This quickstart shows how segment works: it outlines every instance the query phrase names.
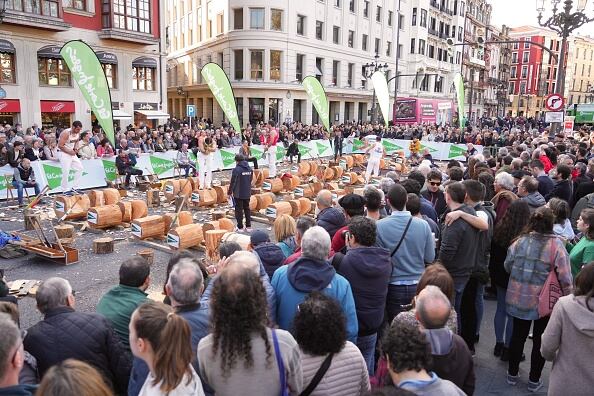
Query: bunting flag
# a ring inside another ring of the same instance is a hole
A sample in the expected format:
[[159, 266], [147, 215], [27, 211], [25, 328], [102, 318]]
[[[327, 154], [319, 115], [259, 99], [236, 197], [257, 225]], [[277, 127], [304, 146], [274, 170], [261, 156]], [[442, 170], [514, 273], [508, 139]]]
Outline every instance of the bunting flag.
[[201, 74], [207, 83], [216, 100], [233, 127], [237, 132], [241, 132], [241, 128], [238, 117], [234, 94], [229, 80], [223, 69], [217, 63], [207, 63], [201, 70]]
[[458, 72], [454, 76], [454, 84], [456, 91], [457, 95], [458, 109], [458, 116], [460, 128], [463, 129], [464, 127], [464, 120], [465, 116], [464, 112], [465, 102], [465, 95], [464, 80], [462, 74]]
[[388, 127], [389, 117], [389, 91], [387, 81], [384, 73], [380, 71], [376, 71], [372, 76], [371, 79], [374, 89], [384, 120], [386, 127]]
[[302, 82], [302, 84], [314, 106], [319, 115], [320, 118], [327, 131], [330, 131], [329, 124], [329, 105], [325, 91], [323, 87], [319, 81], [313, 76], [307, 76]]

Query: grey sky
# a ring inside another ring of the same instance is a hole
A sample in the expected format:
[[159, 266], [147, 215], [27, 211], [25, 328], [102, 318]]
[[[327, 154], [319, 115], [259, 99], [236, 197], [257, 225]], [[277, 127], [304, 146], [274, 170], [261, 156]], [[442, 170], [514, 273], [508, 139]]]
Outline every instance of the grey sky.
[[[503, 24], [513, 27], [528, 25], [538, 26], [536, 7], [536, 0], [488, 0], [493, 7], [492, 24], [499, 27]], [[580, 34], [594, 36], [594, 22], [585, 25], [579, 30]], [[594, 17], [594, 0], [589, 0], [586, 10], [586, 14], [591, 17]], [[543, 18], [552, 15], [550, 1], [547, 1], [548, 7], [547, 11], [543, 14]]]

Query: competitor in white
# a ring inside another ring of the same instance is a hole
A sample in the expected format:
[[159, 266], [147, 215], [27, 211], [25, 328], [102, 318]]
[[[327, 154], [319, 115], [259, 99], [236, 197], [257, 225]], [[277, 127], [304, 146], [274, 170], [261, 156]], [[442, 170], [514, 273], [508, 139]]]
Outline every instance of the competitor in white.
[[211, 188], [212, 180], [212, 167], [213, 153], [217, 150], [215, 141], [210, 137], [206, 137], [205, 132], [201, 130], [198, 140], [198, 150], [197, 157], [200, 189], [207, 189]]
[[267, 129], [264, 137], [265, 153], [269, 170], [269, 177], [276, 177], [277, 170], [276, 167], [276, 152], [277, 150], [276, 145], [279, 139], [279, 135], [271, 120]]
[[380, 176], [380, 162], [382, 158], [385, 154], [385, 150], [381, 141], [381, 136], [378, 135], [376, 138], [376, 142], [371, 145], [366, 149], [366, 153], [369, 153], [369, 157], [366, 170], [365, 177], [366, 183], [369, 183], [372, 172], [375, 177]]
[[[83, 170], [83, 166], [81, 160], [78, 158], [76, 146], [80, 139], [80, 133], [82, 129], [82, 123], [79, 121], [74, 121], [71, 128], [66, 129], [60, 133], [58, 143], [59, 155], [58, 157], [62, 171], [61, 188], [63, 193], [68, 194], [80, 193], [78, 189]], [[75, 171], [73, 183], [70, 189], [68, 187], [69, 174], [71, 169]]]

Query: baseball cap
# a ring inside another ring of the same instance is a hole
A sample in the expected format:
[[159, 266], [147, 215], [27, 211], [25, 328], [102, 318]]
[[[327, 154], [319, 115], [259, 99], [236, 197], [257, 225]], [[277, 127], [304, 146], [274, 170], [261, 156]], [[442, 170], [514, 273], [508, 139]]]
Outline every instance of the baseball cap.
[[270, 242], [270, 240], [269, 236], [265, 231], [261, 230], [255, 230], [251, 233], [250, 238], [250, 242], [252, 246], [256, 246], [262, 243], [269, 242]]

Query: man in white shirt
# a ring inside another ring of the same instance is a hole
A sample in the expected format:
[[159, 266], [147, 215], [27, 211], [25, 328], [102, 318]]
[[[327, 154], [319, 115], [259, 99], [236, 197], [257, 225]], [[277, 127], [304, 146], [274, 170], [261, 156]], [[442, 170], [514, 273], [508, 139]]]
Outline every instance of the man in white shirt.
[[366, 150], [366, 154], [369, 153], [369, 157], [367, 166], [365, 176], [366, 183], [369, 183], [370, 178], [373, 172], [376, 177], [380, 175], [380, 163], [382, 158], [385, 154], [385, 150], [381, 141], [381, 136], [378, 135], [376, 138], [376, 142], [369, 146]]
[[[76, 146], [79, 141], [82, 128], [82, 124], [80, 121], [76, 121], [72, 124], [72, 128], [66, 129], [60, 134], [58, 144], [60, 165], [62, 170], [62, 177], [61, 186], [62, 192], [66, 195], [70, 195], [81, 192], [77, 190], [82, 176], [83, 166], [81, 161], [77, 156], [77, 151]], [[68, 185], [69, 173], [72, 168], [75, 172], [72, 186], [69, 190]]]

